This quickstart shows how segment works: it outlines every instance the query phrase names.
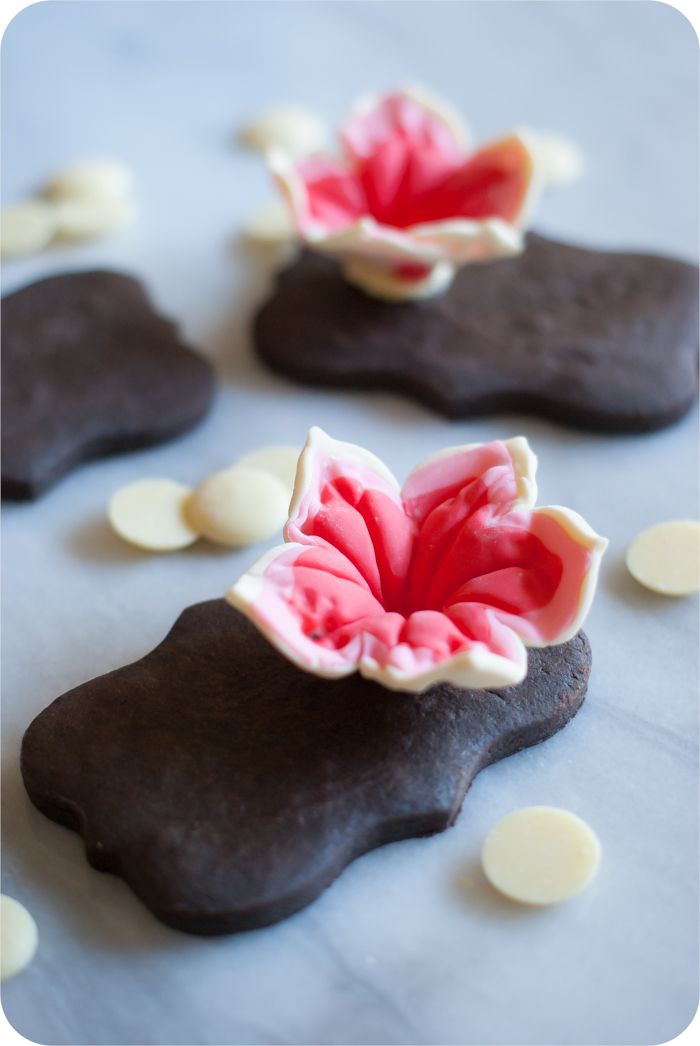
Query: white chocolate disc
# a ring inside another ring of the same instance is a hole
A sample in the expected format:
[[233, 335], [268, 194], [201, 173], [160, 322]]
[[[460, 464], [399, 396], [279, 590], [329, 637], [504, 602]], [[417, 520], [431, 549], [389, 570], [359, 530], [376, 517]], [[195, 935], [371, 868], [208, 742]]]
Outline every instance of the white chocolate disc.
[[191, 545], [200, 535], [190, 524], [185, 515], [184, 506], [191, 492], [189, 487], [168, 479], [144, 479], [130, 484], [117, 491], [111, 498], [108, 508], [108, 519], [115, 532], [126, 541], [142, 549], [161, 552], [174, 551]]
[[559, 903], [575, 895], [591, 882], [599, 867], [601, 850], [597, 836], [582, 819], [566, 810], [548, 806], [533, 806], [519, 809], [505, 816], [490, 831], [484, 843], [481, 856], [484, 873], [496, 889], [514, 900], [530, 905], [549, 905]]
[[0, 898], [0, 980], [4, 981], [24, 969], [31, 961], [36, 951], [38, 940], [37, 926], [32, 916], [20, 902], [4, 894]]
[[31, 199], [5, 209], [0, 216], [0, 242], [3, 256], [29, 254], [46, 248], [55, 235], [57, 224], [57, 209], [47, 201]]
[[546, 186], [558, 187], [573, 184], [581, 178], [584, 168], [583, 156], [577, 146], [571, 141], [561, 136], [529, 131], [528, 140], [532, 146], [539, 175]]
[[667, 596], [684, 596], [700, 591], [700, 523], [693, 520], [674, 520], [660, 523], [641, 532], [633, 541], [627, 550], [626, 563], [631, 574], [639, 583], [654, 591]]
[[239, 459], [237, 465], [270, 473], [280, 480], [288, 491], [290, 500], [294, 487], [297, 467], [301, 450], [292, 446], [282, 445], [271, 445], [252, 452]]
[[188, 501], [186, 511], [190, 524], [211, 541], [227, 546], [238, 547], [265, 540], [281, 530], [288, 517], [289, 491], [281, 481], [269, 472], [238, 465], [234, 465], [207, 478], [198, 486]]
[[82, 201], [123, 197], [130, 191], [132, 180], [131, 172], [123, 165], [115, 161], [94, 159], [81, 162], [72, 166], [57, 174], [44, 188], [44, 195], [53, 199]]
[[127, 199], [106, 197], [102, 199], [83, 199], [65, 200], [56, 204], [57, 222], [57, 237], [63, 241], [75, 241], [92, 239], [114, 232], [130, 222], [134, 215], [134, 208]]
[[289, 243], [295, 239], [295, 231], [288, 210], [283, 201], [274, 200], [262, 206], [251, 215], [245, 223], [244, 230], [246, 237], [254, 242], [273, 245]]
[[280, 148], [293, 157], [299, 157], [321, 150], [327, 142], [328, 134], [325, 124], [314, 112], [297, 105], [279, 105], [267, 109], [261, 113], [242, 130], [240, 137], [241, 143], [250, 148], [262, 152], [272, 148]]

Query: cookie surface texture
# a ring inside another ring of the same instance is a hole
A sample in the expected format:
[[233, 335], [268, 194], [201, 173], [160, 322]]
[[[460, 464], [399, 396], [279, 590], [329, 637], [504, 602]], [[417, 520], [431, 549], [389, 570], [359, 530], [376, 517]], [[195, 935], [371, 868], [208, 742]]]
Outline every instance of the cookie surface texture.
[[256, 317], [253, 333], [258, 354], [273, 370], [307, 384], [401, 391], [448, 417], [463, 418], [503, 411], [525, 411], [580, 428], [612, 432], [631, 432], [658, 429], [682, 417], [697, 397], [697, 268], [681, 261], [656, 256], [587, 250], [530, 235], [522, 256], [464, 267], [446, 294], [415, 303], [393, 304], [376, 301], [347, 284], [335, 261], [307, 252], [279, 274], [277, 286]]
[[182, 342], [174, 325], [154, 311], [139, 281], [125, 275], [98, 271], [66, 274], [38, 281], [4, 298], [2, 305], [2, 496], [14, 500], [34, 499], [82, 461], [161, 442], [187, 431], [202, 418], [209, 406], [215, 389], [211, 364]]
[[559, 647], [529, 650], [529, 673], [521, 685], [500, 691], [467, 691], [443, 683], [417, 695], [393, 692], [355, 675], [333, 682], [302, 672], [273, 649], [251, 623], [221, 599], [185, 609], [164, 641], [142, 660], [84, 684], [55, 700], [28, 728], [22, 746], [22, 772], [29, 797], [43, 813], [83, 834], [88, 861], [95, 867], [121, 875], [157, 917], [180, 930], [208, 935], [244, 930], [274, 923], [309, 904], [359, 855], [384, 843], [443, 830], [455, 821], [470, 783], [482, 767], [550, 736], [569, 722], [583, 701], [590, 671], [590, 648], [583, 632]]

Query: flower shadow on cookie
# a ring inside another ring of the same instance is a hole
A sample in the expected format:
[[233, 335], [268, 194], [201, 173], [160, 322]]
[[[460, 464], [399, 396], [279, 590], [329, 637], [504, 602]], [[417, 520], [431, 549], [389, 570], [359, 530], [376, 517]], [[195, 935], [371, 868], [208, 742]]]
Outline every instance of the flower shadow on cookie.
[[429, 458], [413, 471], [402, 488], [378, 459], [360, 447], [335, 441], [314, 427], [300, 459], [284, 544], [268, 552], [229, 590], [228, 600], [245, 613], [277, 648], [302, 669], [333, 679], [358, 671], [388, 688], [418, 692], [441, 680], [463, 687], [506, 687], [522, 681], [527, 671], [526, 647], [561, 644], [575, 636], [590, 606], [605, 543], [575, 511], [555, 506], [536, 508], [535, 458], [524, 438], [451, 448]]
[[371, 294], [388, 299], [420, 298], [446, 290], [458, 266], [519, 253], [524, 248], [522, 230], [540, 188], [534, 160], [526, 138], [516, 132], [475, 152], [469, 150], [468, 136], [457, 117], [441, 102], [413, 88], [380, 97], [369, 97], [360, 101], [341, 129], [342, 159], [318, 154], [298, 162], [277, 149], [269, 152], [269, 166], [289, 206], [299, 235], [309, 248], [343, 260], [345, 277]]

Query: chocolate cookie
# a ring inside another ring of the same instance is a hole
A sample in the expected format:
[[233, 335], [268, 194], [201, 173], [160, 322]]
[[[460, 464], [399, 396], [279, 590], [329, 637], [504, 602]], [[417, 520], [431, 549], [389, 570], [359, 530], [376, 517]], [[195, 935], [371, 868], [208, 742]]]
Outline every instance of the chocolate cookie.
[[524, 253], [517, 258], [463, 267], [447, 294], [415, 303], [387, 304], [367, 296], [343, 280], [337, 262], [308, 252], [280, 274], [277, 289], [256, 316], [254, 332], [257, 351], [272, 369], [309, 384], [402, 391], [449, 417], [459, 418], [505, 410], [525, 410], [582, 428], [613, 432], [631, 432], [658, 429], [680, 418], [696, 400], [698, 333], [698, 269], [676, 260], [649, 255], [612, 253], [581, 249], [530, 235]]
[[210, 405], [215, 385], [211, 366], [181, 341], [173, 324], [155, 313], [140, 283], [133, 278], [113, 272], [86, 272], [61, 275], [38, 281], [4, 298], [2, 305], [2, 496], [17, 501], [35, 498], [82, 461], [167, 440], [189, 429], [200, 420]]
[[48, 816], [82, 833], [89, 863], [122, 876], [148, 907], [164, 922], [191, 933], [214, 934], [250, 929], [278, 921], [313, 901], [355, 857], [383, 843], [442, 830], [454, 822], [471, 781], [482, 767], [549, 736], [569, 722], [583, 701], [590, 670], [590, 647], [582, 632], [563, 646], [529, 651], [529, 673], [522, 685], [501, 691], [465, 691], [443, 683], [419, 695], [389, 691], [356, 675], [332, 682], [303, 672], [281, 656], [243, 616], [219, 599], [185, 609], [165, 640], [142, 660], [78, 687], [59, 698], [34, 720], [24, 737], [21, 762], [25, 785], [34, 804]]

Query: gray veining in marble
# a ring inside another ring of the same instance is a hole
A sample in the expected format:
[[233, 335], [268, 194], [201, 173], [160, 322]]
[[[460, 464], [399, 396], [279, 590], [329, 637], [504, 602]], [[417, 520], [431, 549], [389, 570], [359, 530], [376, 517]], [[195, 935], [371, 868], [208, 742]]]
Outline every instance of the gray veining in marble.
[[[657, 435], [620, 438], [585, 436], [519, 415], [452, 424], [396, 396], [305, 391], [267, 373], [251, 357], [247, 328], [251, 310], [268, 287], [270, 262], [236, 244], [234, 232], [271, 191], [258, 158], [234, 148], [234, 131], [264, 104], [286, 98], [316, 107], [331, 121], [362, 91], [418, 79], [454, 100], [481, 138], [523, 123], [571, 136], [586, 154], [586, 178], [544, 200], [536, 225], [545, 232], [591, 244], [657, 249], [693, 259], [697, 256], [697, 39], [685, 19], [667, 5], [639, 3], [89, 3], [43, 3], [21, 12], [3, 39], [3, 185], [5, 201], [15, 200], [75, 157], [100, 153], [124, 159], [134, 170], [142, 218], [119, 237], [5, 265], [5, 290], [66, 267], [109, 266], [141, 274], [159, 303], [220, 367], [221, 391], [206, 424], [177, 443], [81, 468], [40, 502], [4, 510], [3, 677], [3, 889], [28, 904], [40, 928], [39, 956], [27, 971], [3, 987], [7, 1018], [28, 1038], [47, 1043], [650, 1044], [671, 1038], [688, 1023], [697, 1002], [697, 603], [660, 598], [637, 587], [623, 569], [624, 547], [639, 529], [663, 518], [697, 515], [697, 415]], [[168, 475], [190, 483], [247, 450], [272, 441], [300, 442], [312, 423], [375, 449], [402, 476], [420, 458], [444, 445], [525, 432], [540, 456], [540, 500], [577, 507], [611, 542], [588, 629], [596, 659], [588, 702], [574, 724], [555, 740], [488, 769], [475, 782], [455, 829], [436, 837], [393, 845], [361, 859], [312, 907], [276, 927], [227, 939], [192, 939], [158, 925], [119, 880], [88, 868], [77, 837], [38, 815], [23, 794], [17, 763], [19, 740], [30, 719], [62, 690], [142, 655], [161, 638], [184, 604], [221, 594], [256, 552], [225, 553], [204, 546], [170, 557], [146, 557], [120, 544], [105, 527], [104, 506], [113, 489], [141, 475]], [[594, 886], [570, 904], [544, 912], [519, 909], [498, 898], [483, 882], [476, 864], [481, 841], [496, 817], [527, 802], [561, 804], [588, 819], [602, 837], [605, 864]]]

